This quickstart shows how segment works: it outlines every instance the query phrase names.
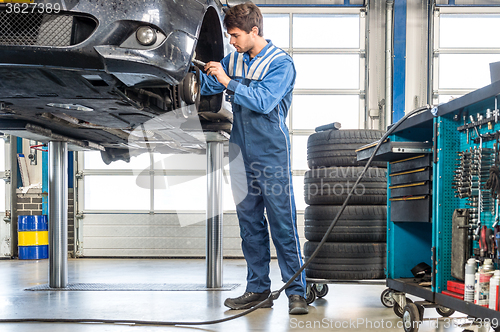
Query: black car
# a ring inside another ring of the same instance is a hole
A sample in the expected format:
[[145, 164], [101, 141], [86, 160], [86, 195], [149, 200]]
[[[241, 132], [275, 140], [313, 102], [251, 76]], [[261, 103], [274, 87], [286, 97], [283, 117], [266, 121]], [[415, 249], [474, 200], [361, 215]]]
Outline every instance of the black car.
[[130, 155], [152, 150], [164, 153], [179, 152], [205, 152], [205, 134], [228, 135], [231, 128], [232, 114], [222, 94], [200, 98], [196, 74], [202, 67], [201, 62], [220, 60], [229, 52], [227, 40], [222, 30], [223, 7], [219, 0], [17, 0], [0, 0], [0, 132], [43, 142], [54, 140], [67, 141], [72, 149], [86, 149], [102, 150], [103, 161], [128, 160]]

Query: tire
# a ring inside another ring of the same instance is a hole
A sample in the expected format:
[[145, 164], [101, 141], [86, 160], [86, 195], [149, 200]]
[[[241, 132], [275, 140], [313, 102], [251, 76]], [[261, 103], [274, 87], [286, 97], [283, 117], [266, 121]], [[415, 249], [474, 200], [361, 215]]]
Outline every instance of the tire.
[[[306, 276], [310, 278], [347, 280], [377, 279], [385, 279], [385, 254], [386, 243], [344, 243], [326, 242], [315, 257], [306, 268]], [[307, 260], [320, 243], [309, 241], [304, 244], [304, 253]]]
[[358, 129], [350, 129], [346, 130], [330, 130], [324, 131], [310, 135], [308, 139], [308, 147], [327, 144], [359, 144], [361, 145], [371, 143], [381, 138], [385, 132], [380, 130]]
[[[343, 144], [336, 144], [327, 143], [323, 144], [308, 144], [307, 151], [308, 149], [308, 153], [316, 154], [330, 152], [332, 156], [347, 156], [352, 155], [352, 151], [356, 150], [360, 147], [359, 143]], [[333, 152], [331, 146], [336, 146], [337, 148]], [[342, 149], [338, 149], [338, 147], [342, 147]]]
[[[404, 310], [404, 308], [401, 308], [397, 302], [395, 300], [394, 306], [393, 308], [394, 312], [398, 317], [403, 318]], [[407, 298], [406, 299], [407, 306], [409, 303], [413, 303], [413, 301], [411, 299]]]
[[419, 313], [420, 321], [422, 322], [424, 317], [425, 307], [422, 305], [417, 305], [417, 306]]
[[[356, 167], [358, 166], [346, 167], [339, 166], [337, 167], [325, 167], [315, 168], [310, 170], [305, 173], [305, 179], [317, 179], [312, 181], [317, 181], [329, 179], [329, 181], [345, 181], [350, 180], [355, 182], [364, 169], [364, 167]], [[382, 168], [374, 167], [369, 167], [363, 177], [362, 182], [368, 183], [369, 182], [387, 182], [387, 170]]]
[[315, 301], [316, 297], [316, 293], [314, 288], [311, 284], [307, 284], [306, 291], [306, 297], [305, 299], [307, 304], [309, 305]]
[[[317, 133], [311, 135], [308, 140], [307, 153], [308, 164], [310, 168], [318, 167], [341, 166], [364, 166], [367, 161], [358, 162], [357, 157], [356, 150], [360, 147], [378, 140], [383, 136], [384, 132], [377, 130], [330, 130]], [[372, 162], [371, 166], [387, 167], [387, 162]]]
[[443, 317], [448, 317], [454, 314], [455, 312], [455, 310], [440, 306], [435, 308], [437, 313]]
[[188, 73], [185, 77], [182, 82], [182, 86], [178, 89], [180, 89], [180, 95], [187, 105], [190, 105], [195, 104], [199, 93], [198, 84], [196, 74], [192, 73]]
[[356, 272], [362, 272], [382, 270], [382, 272], [384, 268], [384, 264], [374, 264], [358, 265], [352, 264], [344, 265], [315, 263], [314, 260], [308, 265], [307, 269], [318, 271], [333, 271]]
[[314, 288], [316, 295], [318, 298], [322, 298], [328, 294], [329, 289], [327, 284], [313, 284], [312, 288], [313, 287]]
[[[328, 242], [386, 242], [386, 227], [371, 227], [367, 226], [363, 227], [357, 227], [353, 226], [349, 227], [335, 226], [327, 238]], [[305, 238], [310, 241], [321, 241], [326, 232], [329, 227], [311, 227], [305, 226]]]
[[419, 326], [421, 322], [420, 319], [420, 315], [418, 307], [413, 303], [409, 303], [404, 307], [403, 312], [403, 314], [401, 318], [403, 318], [403, 327], [405, 332], [418, 332]]
[[[315, 169], [306, 172], [304, 180], [304, 190], [305, 202], [309, 205], [339, 205], [343, 203], [347, 197], [363, 168], [364, 167], [331, 167], [327, 168]], [[370, 167], [354, 191], [350, 199], [349, 203], [355, 205], [386, 205], [387, 195], [387, 188], [386, 170], [383, 169]]]
[[[366, 165], [366, 161], [357, 161], [357, 154], [354, 149], [344, 156], [339, 155], [334, 152], [329, 151], [329, 152], [308, 153], [307, 158], [309, 168], [321, 167], [342, 166], [362, 166]], [[371, 161], [373, 162], [369, 165], [383, 168], [387, 168], [387, 162], [381, 161]]]
[[[340, 166], [365, 166], [367, 161], [357, 161], [357, 155], [356, 150], [359, 146], [355, 149], [351, 150], [333, 150], [336, 148], [333, 146], [329, 146], [329, 150], [314, 152], [308, 150], [307, 156], [307, 160], [309, 168], [323, 167]], [[383, 161], [373, 161], [370, 165], [372, 167], [374, 166], [383, 168], [387, 168], [387, 162]]]
[[[387, 206], [361, 206], [347, 205], [345, 208], [338, 221], [337, 225], [342, 226], [352, 225], [359, 226], [385, 226], [387, 219]], [[311, 225], [320, 226], [330, 225], [331, 222], [335, 217], [342, 207], [339, 206], [307, 206], [304, 213], [305, 221]]]
[[[342, 214], [334, 226], [337, 227], [386, 227], [387, 221], [386, 219], [373, 219], [351, 220], [344, 220]], [[306, 226], [315, 227], [324, 227], [328, 228], [331, 224], [335, 218], [336, 214], [332, 214], [330, 218], [322, 220], [307, 219], [303, 220]], [[319, 205], [307, 206], [310, 207], [336, 207], [338, 206]], [[374, 207], [381, 207], [385, 209], [385, 206], [373, 206]], [[368, 208], [372, 206], [370, 206], [366, 206]]]
[[[386, 213], [387, 209], [386, 206], [347, 206], [344, 210], [327, 240], [329, 242], [386, 242]], [[311, 241], [321, 241], [328, 228], [330, 227], [331, 223], [341, 208], [340, 206], [332, 206], [314, 205], [306, 207], [305, 212], [305, 238]]]
[[393, 295], [394, 291], [392, 289], [388, 288], [386, 288], [381, 294], [381, 302], [385, 307], [390, 308], [394, 307], [395, 299], [394, 301]]
[[[372, 205], [381, 205], [386, 204], [386, 196], [385, 191], [381, 190], [374, 190], [370, 191], [366, 190], [363, 195], [352, 195], [349, 201], [349, 203], [361, 205], [361, 204]], [[339, 195], [313, 196], [311, 197], [308, 192], [305, 201], [307, 204], [328, 205], [336, 204], [338, 205], [342, 204], [346, 200], [348, 195]]]
[[332, 279], [343, 280], [354, 280], [377, 279], [385, 279], [385, 275], [384, 270], [362, 271], [332, 271], [314, 270], [306, 268], [306, 276], [309, 278]]
[[[347, 243], [325, 242], [315, 258], [315, 263], [320, 263], [322, 259], [343, 258], [354, 258], [358, 259], [369, 258], [380, 258], [386, 256], [386, 243]], [[318, 246], [319, 242], [307, 241], [304, 245], [304, 254], [306, 258], [311, 256], [311, 255]]]
[[[358, 265], [375, 264], [379, 264], [383, 265], [386, 264], [386, 253], [379, 257], [363, 258], [331, 258], [317, 257], [317, 256], [313, 259], [311, 263], [319, 264], [336, 265]], [[306, 261], [309, 257], [311, 256], [306, 256]]]

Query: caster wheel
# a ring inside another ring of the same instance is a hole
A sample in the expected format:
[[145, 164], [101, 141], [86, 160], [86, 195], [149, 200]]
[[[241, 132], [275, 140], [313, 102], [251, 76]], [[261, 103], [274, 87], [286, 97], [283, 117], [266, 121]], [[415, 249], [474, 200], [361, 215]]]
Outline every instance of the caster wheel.
[[443, 317], [448, 317], [452, 315], [455, 311], [452, 309], [451, 309], [441, 306], [437, 307], [436, 308], [436, 312]]
[[[404, 308], [401, 308], [397, 302], [395, 300], [394, 302], [394, 306], [393, 308], [394, 312], [398, 317], [403, 318], [404, 310]], [[411, 300], [412, 299], [406, 298], [406, 303], [409, 304], [414, 302]], [[418, 312], [418, 309], [417, 310]]]
[[328, 294], [329, 289], [327, 284], [315, 284], [311, 287], [314, 288], [316, 295], [318, 298], [322, 298]]
[[420, 320], [420, 315], [419, 308], [413, 303], [409, 303], [404, 307], [403, 314], [403, 327], [405, 332], [418, 332], [419, 325], [421, 321]]
[[390, 308], [394, 307], [394, 303], [395, 303], [393, 296], [394, 291], [388, 288], [381, 293], [381, 301], [384, 306], [388, 308]]
[[314, 302], [316, 298], [317, 295], [316, 294], [315, 287], [313, 287], [309, 284], [307, 284], [306, 293], [306, 299], [305, 299], [307, 304], [310, 304]]
[[424, 306], [420, 305], [417, 305], [417, 306], [419, 313], [420, 320], [421, 322], [423, 321], [424, 313], [425, 309]]

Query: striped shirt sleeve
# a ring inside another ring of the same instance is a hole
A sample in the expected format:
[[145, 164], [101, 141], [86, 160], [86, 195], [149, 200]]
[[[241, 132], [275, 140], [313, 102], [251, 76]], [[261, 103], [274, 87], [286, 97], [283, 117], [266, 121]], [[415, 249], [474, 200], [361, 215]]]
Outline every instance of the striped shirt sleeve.
[[[200, 87], [201, 95], [212, 95], [220, 93], [224, 91], [227, 88], [217, 80], [214, 76], [210, 76], [205, 73], [200, 71]], [[228, 75], [228, 68], [230, 60], [231, 54], [223, 58], [221, 63], [224, 70]]]

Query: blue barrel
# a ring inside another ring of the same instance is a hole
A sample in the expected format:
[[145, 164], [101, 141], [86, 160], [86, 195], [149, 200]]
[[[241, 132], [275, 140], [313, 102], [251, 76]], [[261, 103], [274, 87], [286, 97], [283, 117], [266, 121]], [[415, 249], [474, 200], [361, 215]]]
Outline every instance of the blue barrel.
[[19, 259], [27, 260], [40, 259], [47, 259], [49, 255], [48, 240], [48, 219], [46, 215], [37, 215], [35, 216], [18, 216], [18, 253]]

